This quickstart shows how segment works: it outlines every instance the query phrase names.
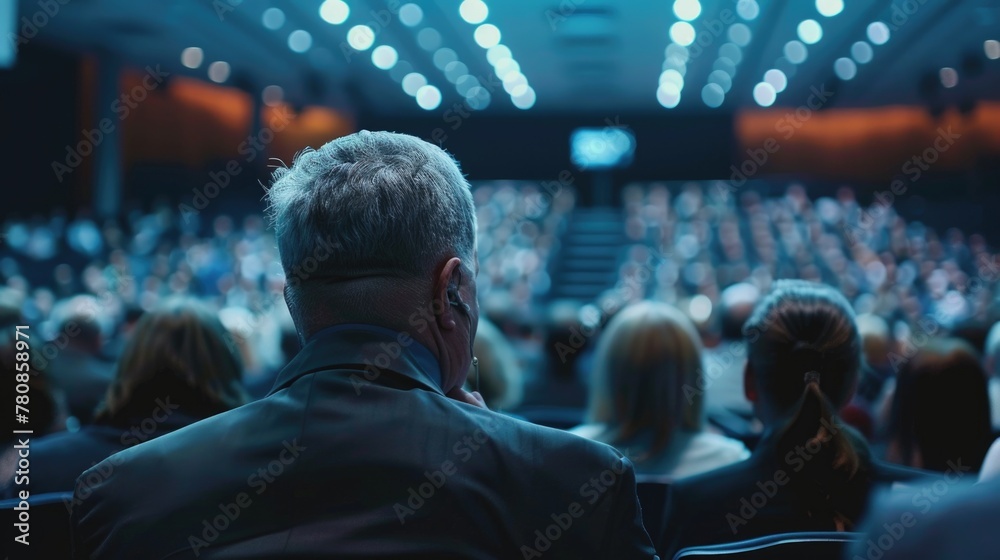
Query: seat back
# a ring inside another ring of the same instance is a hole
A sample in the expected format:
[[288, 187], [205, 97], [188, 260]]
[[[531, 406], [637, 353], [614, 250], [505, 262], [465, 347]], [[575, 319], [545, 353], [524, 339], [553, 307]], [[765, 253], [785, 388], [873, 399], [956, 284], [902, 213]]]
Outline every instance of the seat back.
[[784, 533], [724, 544], [696, 546], [682, 549], [674, 556], [675, 560], [842, 560], [849, 546], [862, 539], [862, 533], [836, 532], [805, 532], [801, 533]]
[[666, 501], [672, 478], [663, 476], [638, 475], [636, 480], [637, 490], [637, 495], [642, 511], [643, 523], [652, 540], [657, 541], [662, 524]]
[[[7, 537], [0, 548], [4, 558], [44, 558], [48, 560], [59, 560], [71, 558], [70, 504], [73, 498], [73, 492], [58, 492], [30, 496], [26, 502], [18, 499], [13, 499], [0, 501], [0, 523], [9, 528]], [[23, 534], [14, 524], [23, 522], [26, 517], [29, 531], [26, 538], [29, 545], [20, 544], [13, 538]]]

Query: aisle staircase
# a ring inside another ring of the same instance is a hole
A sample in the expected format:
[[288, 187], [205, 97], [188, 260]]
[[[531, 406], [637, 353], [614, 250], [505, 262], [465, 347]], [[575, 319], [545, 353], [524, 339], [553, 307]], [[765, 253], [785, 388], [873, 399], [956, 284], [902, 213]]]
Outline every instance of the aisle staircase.
[[552, 272], [553, 286], [549, 296], [553, 299], [572, 299], [584, 302], [594, 301], [602, 292], [613, 287], [618, 279], [618, 268], [626, 242], [622, 210], [613, 208], [579, 208], [574, 211], [570, 218], [567, 230], [561, 239], [562, 246], [554, 261]]

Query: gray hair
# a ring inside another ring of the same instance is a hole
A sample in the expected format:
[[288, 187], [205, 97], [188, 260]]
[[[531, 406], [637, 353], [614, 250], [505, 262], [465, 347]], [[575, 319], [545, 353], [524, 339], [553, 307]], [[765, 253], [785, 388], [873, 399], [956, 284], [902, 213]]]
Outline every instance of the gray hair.
[[463, 258], [470, 267], [476, 241], [476, 217], [470, 189], [455, 160], [441, 148], [412, 136], [388, 132], [361, 131], [329, 142], [317, 150], [308, 149], [296, 156], [291, 168], [276, 169], [272, 186], [267, 192], [269, 216], [275, 231], [282, 264], [287, 277], [308, 260], [318, 264], [309, 274], [347, 276], [384, 271], [416, 276], [428, 273], [439, 260], [449, 254]]

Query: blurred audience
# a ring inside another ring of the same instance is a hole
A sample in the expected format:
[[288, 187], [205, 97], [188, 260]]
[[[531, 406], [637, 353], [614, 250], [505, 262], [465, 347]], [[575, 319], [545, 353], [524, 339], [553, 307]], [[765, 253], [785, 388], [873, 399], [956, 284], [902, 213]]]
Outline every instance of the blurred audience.
[[57, 331], [52, 341], [41, 354], [41, 360], [48, 360], [47, 366], [41, 368], [55, 391], [63, 395], [67, 403], [69, 413], [81, 424], [88, 424], [93, 421], [95, 410], [113, 378], [113, 363], [102, 358], [102, 348], [104, 340], [100, 318], [102, 314], [97, 300], [91, 296], [81, 295], [60, 303], [53, 312], [51, 320]]
[[[577, 434], [612, 445], [634, 459], [638, 472], [682, 477], [742, 459], [748, 451], [739, 443], [705, 431], [703, 415], [753, 446], [763, 424], [763, 438], [747, 461], [680, 483], [672, 494], [666, 546], [729, 540], [789, 529], [848, 529], [856, 522], [870, 487], [919, 473], [870, 459], [883, 456], [902, 465], [942, 471], [953, 460], [979, 467], [984, 482], [1000, 474], [1000, 443], [985, 451], [1000, 425], [1000, 259], [982, 236], [951, 229], [942, 234], [887, 207], [865, 208], [846, 186], [833, 195], [810, 198], [800, 184], [776, 192], [765, 185], [734, 190], [719, 182], [629, 184], [623, 192], [623, 246], [616, 286], [593, 301], [550, 301], [552, 262], [577, 200], [571, 188], [552, 193], [531, 182], [483, 181], [471, 190], [477, 218], [479, 268], [476, 298], [500, 328], [482, 319], [474, 343], [481, 378], [470, 369], [467, 389], [479, 388], [489, 408], [514, 412], [542, 424], [576, 428]], [[284, 287], [304, 281], [299, 272], [282, 266], [275, 237], [260, 214], [181, 214], [157, 202], [150, 211], [130, 210], [117, 219], [97, 219], [84, 211], [6, 220], [0, 265], [0, 362], [13, 367], [13, 325], [32, 325], [32, 427], [34, 431], [32, 487], [66, 490], [77, 473], [112, 453], [274, 391], [280, 370], [298, 354], [301, 343], [284, 300]], [[183, 366], [208, 385], [181, 385], [177, 376], [148, 377], [159, 368], [182, 370], [166, 334], [148, 330], [169, 315], [168, 308], [192, 318], [183, 328], [199, 330], [213, 357], [185, 359]], [[738, 492], [753, 496], [752, 476], [775, 483], [779, 492], [749, 518], [729, 505]], [[191, 398], [147, 435], [143, 429], [165, 387], [163, 379], [174, 379], [176, 391]], [[827, 439], [801, 468], [794, 443], [815, 445]], [[0, 475], [8, 481], [14, 457], [0, 456]], [[762, 474], [779, 468], [790, 475], [782, 485]], [[782, 278], [797, 278], [831, 287], [785, 282]], [[203, 303], [177, 303], [176, 296], [191, 296]]]
[[887, 459], [897, 463], [937, 471], [946, 471], [959, 461], [975, 470], [979, 469], [992, 438], [989, 400], [986, 375], [976, 351], [965, 341], [952, 338], [930, 340], [902, 365], [893, 395], [891, 419], [889, 426]]
[[481, 316], [477, 328], [472, 354], [478, 359], [478, 367], [474, 366], [470, 368], [467, 384], [468, 391], [479, 391], [489, 409], [497, 411], [507, 411], [518, 408], [523, 398], [523, 378], [513, 349], [507, 339], [494, 324]]
[[[589, 370], [586, 366], [592, 350], [592, 340], [598, 328], [592, 324], [585, 324], [581, 318], [581, 306], [577, 303], [563, 301], [554, 303], [550, 309], [549, 320], [542, 346], [543, 356], [540, 370], [526, 385], [523, 405], [527, 407], [541, 405], [571, 409], [582, 411], [587, 402]], [[582, 419], [582, 412], [577, 422]]]
[[[115, 453], [245, 403], [246, 397], [240, 382], [242, 373], [241, 361], [219, 320], [204, 304], [188, 298], [173, 298], [165, 301], [141, 318], [118, 363], [114, 378], [92, 425], [86, 425], [78, 431], [56, 433], [32, 441], [30, 489], [33, 493], [72, 491], [78, 476], [85, 470]], [[3, 494], [13, 498], [12, 471], [2, 473], [6, 486]]]
[[746, 359], [742, 329], [760, 298], [760, 291], [755, 285], [748, 283], [738, 283], [726, 288], [721, 294], [718, 308], [718, 317], [720, 341], [715, 347], [706, 349], [704, 361], [705, 372], [703, 376], [706, 404], [709, 410], [722, 409], [748, 416], [752, 414], [752, 406], [744, 394], [742, 380]]
[[640, 302], [622, 310], [609, 322], [599, 341], [595, 356], [588, 423], [571, 430], [576, 434], [615, 446], [632, 460], [639, 474], [662, 475], [678, 478], [696, 474], [746, 459], [750, 454], [741, 442], [704, 430], [701, 342], [691, 321], [677, 309], [663, 303]]

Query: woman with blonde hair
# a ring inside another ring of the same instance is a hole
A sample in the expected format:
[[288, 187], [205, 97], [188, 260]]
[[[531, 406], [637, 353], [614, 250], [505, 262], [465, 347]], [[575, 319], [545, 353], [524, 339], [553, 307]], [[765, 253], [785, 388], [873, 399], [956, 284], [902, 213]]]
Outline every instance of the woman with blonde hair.
[[745, 459], [750, 454], [741, 442], [704, 430], [703, 412], [702, 349], [697, 332], [689, 319], [675, 308], [664, 303], [643, 301], [623, 309], [608, 324], [598, 343], [595, 356], [588, 423], [572, 430], [576, 434], [615, 446], [633, 461], [638, 473], [670, 476], [678, 478], [703, 472]]

